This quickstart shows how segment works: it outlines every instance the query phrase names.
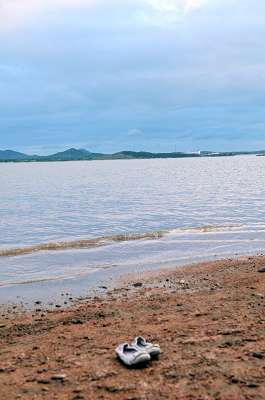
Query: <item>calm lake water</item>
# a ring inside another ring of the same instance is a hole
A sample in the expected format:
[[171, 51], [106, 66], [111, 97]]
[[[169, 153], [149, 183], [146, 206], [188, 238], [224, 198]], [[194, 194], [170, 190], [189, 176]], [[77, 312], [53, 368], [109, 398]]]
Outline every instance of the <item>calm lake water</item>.
[[54, 298], [66, 290], [76, 296], [86, 295], [102, 284], [109, 285], [112, 277], [117, 274], [185, 264], [190, 262], [234, 256], [259, 254], [265, 251], [264, 228], [265, 203], [263, 194], [265, 185], [265, 157], [248, 156], [234, 157], [166, 159], [29, 163], [0, 163], [1, 203], [0, 284], [0, 299], [31, 298]]

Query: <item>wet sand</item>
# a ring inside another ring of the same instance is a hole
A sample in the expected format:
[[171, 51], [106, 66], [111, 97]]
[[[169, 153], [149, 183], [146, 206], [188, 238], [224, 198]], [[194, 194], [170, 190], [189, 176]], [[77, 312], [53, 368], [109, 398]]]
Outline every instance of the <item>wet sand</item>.
[[[41, 303], [35, 305], [34, 310], [27, 311], [14, 305], [2, 306], [0, 321], [0, 399], [7, 399], [138, 399], [213, 399], [218, 400], [265, 399], [265, 271], [265, 256], [258, 256], [208, 262], [118, 277], [114, 291], [104, 288], [104, 296], [73, 301], [71, 307], [49, 309]], [[137, 335], [142, 335], [149, 341], [159, 343], [163, 351], [160, 356], [141, 368], [126, 368], [115, 356], [115, 346], [128, 341], [130, 344]]]

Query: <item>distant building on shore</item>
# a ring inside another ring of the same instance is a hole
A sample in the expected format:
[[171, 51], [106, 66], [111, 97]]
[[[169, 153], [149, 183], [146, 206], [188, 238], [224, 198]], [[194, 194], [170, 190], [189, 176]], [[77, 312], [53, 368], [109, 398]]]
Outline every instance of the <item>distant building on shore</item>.
[[200, 150], [196, 151], [190, 151], [186, 153], [188, 154], [192, 154], [201, 155], [201, 154]]

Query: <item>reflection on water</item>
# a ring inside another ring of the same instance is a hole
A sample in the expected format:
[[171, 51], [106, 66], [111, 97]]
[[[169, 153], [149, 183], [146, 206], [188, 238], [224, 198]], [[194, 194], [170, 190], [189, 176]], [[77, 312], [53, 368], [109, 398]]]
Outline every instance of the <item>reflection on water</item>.
[[1, 249], [32, 246], [50, 242], [62, 242], [89, 239], [120, 234], [150, 232], [180, 228], [210, 225], [223, 225], [256, 224], [263, 220], [264, 210], [264, 202], [263, 195], [265, 158], [253, 156], [238, 156], [234, 157], [175, 159], [95, 161], [33, 163], [0, 163], [1, 205]]

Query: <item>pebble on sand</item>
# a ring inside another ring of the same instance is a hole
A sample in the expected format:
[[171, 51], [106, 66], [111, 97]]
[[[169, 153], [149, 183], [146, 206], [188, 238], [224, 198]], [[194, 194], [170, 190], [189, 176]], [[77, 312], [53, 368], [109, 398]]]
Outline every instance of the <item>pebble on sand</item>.
[[136, 284], [135, 282], [133, 286], [135, 287], [139, 287], [142, 286], [142, 282], [136, 282]]
[[66, 378], [66, 374], [57, 374], [59, 375], [55, 375], [51, 376], [51, 379], [54, 380], [64, 380]]

